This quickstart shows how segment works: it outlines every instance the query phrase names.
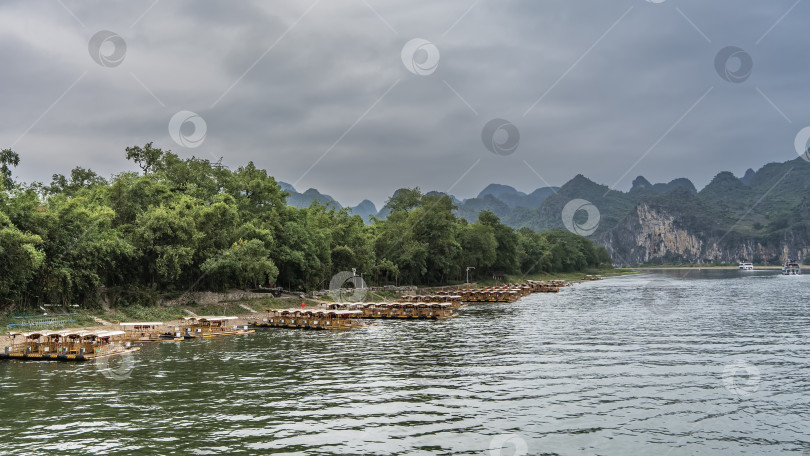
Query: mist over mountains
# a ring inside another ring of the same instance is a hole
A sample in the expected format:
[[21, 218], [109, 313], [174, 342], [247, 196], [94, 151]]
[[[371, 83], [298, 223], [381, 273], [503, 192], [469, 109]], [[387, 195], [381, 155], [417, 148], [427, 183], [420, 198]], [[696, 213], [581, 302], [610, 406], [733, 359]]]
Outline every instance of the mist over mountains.
[[[788, 258], [801, 260], [810, 257], [810, 163], [798, 158], [784, 163], [770, 163], [756, 171], [749, 169], [740, 178], [727, 171], [718, 173], [712, 181], [699, 191], [688, 178], [678, 178], [666, 183], [652, 183], [639, 175], [628, 192], [612, 190], [579, 174], [560, 187], [541, 187], [528, 194], [504, 184], [490, 183], [475, 198], [463, 199], [448, 195], [457, 206], [456, 214], [473, 223], [481, 211], [491, 211], [512, 228], [527, 227], [537, 231], [565, 228], [562, 211], [571, 200], [584, 200], [598, 208], [598, 226], [589, 236], [596, 242], [607, 247], [617, 264], [628, 265], [655, 263], [698, 263], [752, 261], [759, 263], [776, 264]], [[344, 207], [330, 196], [310, 188], [301, 194], [289, 184], [280, 183], [289, 194], [288, 204], [303, 208], [315, 201], [337, 208]], [[352, 213], [359, 215], [368, 223], [372, 217], [386, 218], [387, 207], [378, 208], [368, 199], [358, 205], [349, 208]], [[588, 214], [579, 211], [574, 214], [573, 227], [587, 222]]]

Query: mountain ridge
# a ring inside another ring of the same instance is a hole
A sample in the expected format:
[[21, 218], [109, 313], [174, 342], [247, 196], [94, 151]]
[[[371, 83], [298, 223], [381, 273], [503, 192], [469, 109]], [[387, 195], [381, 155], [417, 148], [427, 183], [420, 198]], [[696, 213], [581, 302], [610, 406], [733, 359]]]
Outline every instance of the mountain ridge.
[[[492, 211], [505, 224], [517, 229], [525, 227], [538, 231], [566, 228], [562, 215], [567, 204], [574, 200], [584, 200], [598, 209], [598, 225], [591, 236], [594, 241], [607, 247], [619, 264], [732, 262], [739, 260], [776, 263], [782, 258], [804, 259], [810, 255], [810, 164], [798, 157], [785, 162], [764, 164], [759, 170], [748, 169], [741, 178], [722, 170], [699, 192], [689, 178], [677, 178], [665, 183], [652, 183], [642, 176], [637, 176], [628, 192], [611, 189], [579, 173], [560, 187], [541, 187], [527, 194], [505, 184], [489, 183], [476, 197], [463, 200], [447, 193], [457, 207], [456, 215], [473, 223], [482, 211]], [[340, 209], [340, 202], [309, 188], [304, 194], [292, 193], [287, 203], [302, 204], [318, 200]], [[369, 200], [349, 209], [369, 223], [373, 217], [386, 218], [388, 211], [385, 205], [378, 210]], [[583, 211], [575, 211], [574, 225], [585, 223]], [[442, 192], [432, 191], [427, 194], [446, 195]]]

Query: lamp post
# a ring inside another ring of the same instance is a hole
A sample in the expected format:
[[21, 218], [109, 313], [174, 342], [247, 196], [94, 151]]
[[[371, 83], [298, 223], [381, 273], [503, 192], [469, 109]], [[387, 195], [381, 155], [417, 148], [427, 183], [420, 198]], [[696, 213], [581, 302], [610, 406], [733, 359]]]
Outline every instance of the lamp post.
[[466, 269], [466, 283], [469, 284], [469, 273], [470, 269], [475, 269], [475, 267], [469, 266]]

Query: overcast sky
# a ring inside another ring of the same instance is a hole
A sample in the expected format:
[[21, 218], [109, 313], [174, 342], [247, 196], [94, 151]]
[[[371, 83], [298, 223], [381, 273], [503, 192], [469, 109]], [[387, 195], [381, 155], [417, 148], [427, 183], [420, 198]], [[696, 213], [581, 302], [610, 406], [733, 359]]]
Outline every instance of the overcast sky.
[[[218, 160], [233, 168], [251, 161], [302, 192], [312, 186], [350, 206], [367, 197], [379, 206], [396, 188], [416, 186], [471, 198], [492, 181], [528, 192], [547, 184], [560, 186], [579, 172], [597, 182], [626, 191], [638, 174], [655, 183], [688, 176], [700, 189], [723, 169], [741, 175], [747, 168], [795, 158], [794, 138], [810, 121], [807, 96], [810, 77], [809, 1], [783, 0], [524, 0], [470, 0], [447, 2], [412, 0], [187, 1], [19, 1], [0, 3], [0, 148], [12, 147], [23, 159], [15, 174], [20, 180], [49, 182], [52, 173], [67, 173], [75, 166], [89, 167], [105, 176], [135, 167], [124, 159], [124, 147], [150, 142], [179, 154]], [[495, 154], [486, 148], [481, 133], [493, 118], [507, 121], [493, 124]], [[170, 134], [170, 120], [177, 114], [175, 134]]]

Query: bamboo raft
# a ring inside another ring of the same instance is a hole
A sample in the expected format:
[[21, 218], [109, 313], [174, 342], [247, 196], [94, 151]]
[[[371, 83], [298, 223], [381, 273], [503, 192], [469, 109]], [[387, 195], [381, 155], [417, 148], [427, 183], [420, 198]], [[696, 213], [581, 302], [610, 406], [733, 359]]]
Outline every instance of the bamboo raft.
[[432, 295], [403, 296], [400, 302], [441, 302], [445, 301], [460, 302], [504, 302], [509, 303], [514, 302], [532, 293], [558, 293], [562, 287], [569, 286], [569, 283], [559, 280], [554, 280], [549, 282], [537, 281], [527, 281], [521, 284], [509, 284], [500, 286], [451, 291], [440, 291]]
[[182, 335], [170, 334], [162, 327], [166, 326], [161, 322], [129, 322], [125, 323], [119, 323], [125, 333], [124, 339], [131, 343], [167, 342], [180, 341], [184, 339]]
[[370, 319], [427, 319], [438, 320], [450, 318], [458, 316], [457, 309], [457, 304], [450, 302], [398, 302], [396, 303], [335, 303], [327, 305], [329, 309], [352, 310], [361, 312], [361, 318]]
[[360, 321], [363, 311], [344, 309], [333, 309], [329, 310], [315, 309], [310, 310], [298, 309], [267, 310], [267, 315], [248, 323], [253, 327], [269, 327], [303, 329], [322, 330], [344, 330], [367, 326]]
[[256, 330], [230, 324], [236, 317], [187, 317], [182, 324], [169, 329], [161, 322], [142, 322], [120, 323], [122, 330], [108, 331], [64, 330], [57, 331], [15, 332], [10, 333], [11, 344], [0, 353], [0, 360], [7, 359], [47, 361], [86, 361], [138, 351], [140, 348], [131, 344], [136, 343], [173, 341], [234, 335], [250, 334]]
[[399, 303], [448, 303], [457, 309], [465, 306], [464, 304], [462, 295], [448, 292], [440, 292], [430, 295], [404, 295], [399, 299]]
[[256, 331], [245, 327], [241, 327], [229, 324], [231, 321], [239, 319], [238, 317], [230, 316], [206, 316], [204, 317], [185, 317], [183, 324], [174, 327], [172, 331], [163, 333], [163, 338], [201, 339], [224, 336], [241, 335], [250, 334]]
[[0, 353], [0, 359], [9, 359], [43, 361], [86, 361], [134, 352], [140, 349], [123, 340], [124, 331], [87, 331], [63, 330], [61, 331], [45, 331], [25, 333], [11, 333], [12, 345], [5, 348], [4, 352]]

